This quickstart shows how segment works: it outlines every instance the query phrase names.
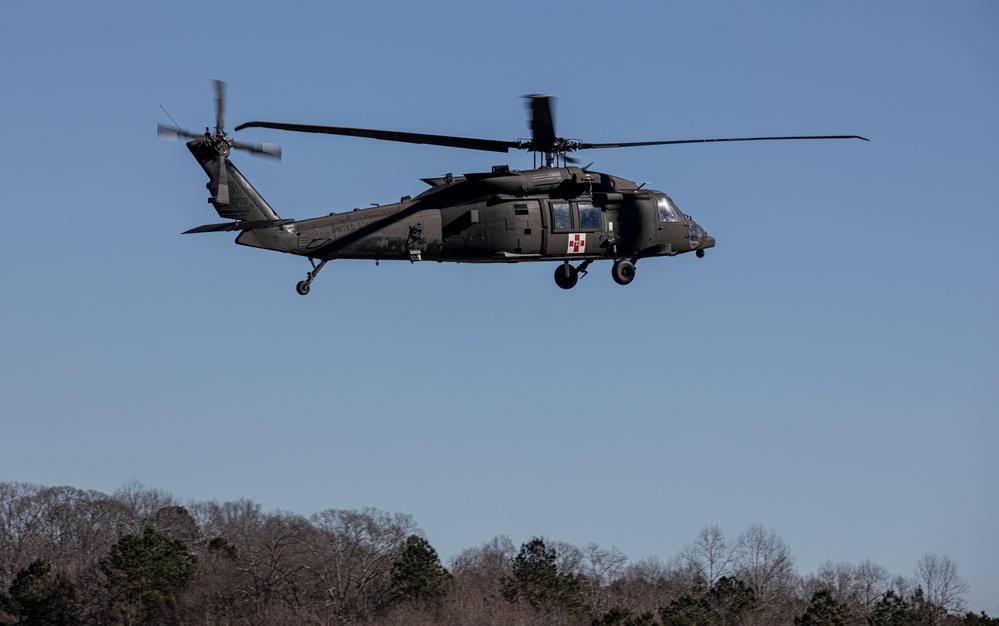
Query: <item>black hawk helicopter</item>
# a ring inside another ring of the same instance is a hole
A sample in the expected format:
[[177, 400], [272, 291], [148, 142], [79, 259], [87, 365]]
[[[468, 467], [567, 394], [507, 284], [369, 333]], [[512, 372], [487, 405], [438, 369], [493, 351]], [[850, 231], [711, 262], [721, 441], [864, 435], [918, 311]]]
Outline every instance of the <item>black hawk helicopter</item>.
[[553, 96], [529, 95], [531, 139], [506, 141], [382, 130], [257, 121], [239, 124], [236, 131], [251, 127], [340, 135], [499, 152], [516, 149], [534, 152], [534, 169], [519, 171], [505, 165], [493, 167], [491, 172], [421, 179], [430, 187], [415, 197], [404, 196], [400, 202], [302, 220], [282, 219], [248, 182], [228, 158], [232, 148], [280, 158], [280, 148], [272, 144], [250, 144], [233, 141], [224, 130], [224, 82], [215, 81], [216, 129], [199, 134], [159, 125], [160, 137], [189, 139], [186, 145], [208, 175], [209, 202], [222, 218], [233, 221], [196, 227], [183, 234], [239, 231], [235, 243], [307, 257], [313, 268], [295, 288], [303, 296], [327, 262], [336, 259], [394, 260], [475, 263], [559, 262], [553, 276], [558, 287], [572, 289], [594, 260], [612, 260], [612, 278], [623, 286], [634, 280], [636, 263], [641, 259], [694, 252], [699, 258], [716, 243], [690, 216], [682, 213], [668, 195], [620, 177], [576, 166], [567, 153], [579, 150], [696, 143], [828, 139], [868, 139], [855, 135], [787, 136], [653, 141], [621, 143], [591, 143], [557, 137], [552, 114]]

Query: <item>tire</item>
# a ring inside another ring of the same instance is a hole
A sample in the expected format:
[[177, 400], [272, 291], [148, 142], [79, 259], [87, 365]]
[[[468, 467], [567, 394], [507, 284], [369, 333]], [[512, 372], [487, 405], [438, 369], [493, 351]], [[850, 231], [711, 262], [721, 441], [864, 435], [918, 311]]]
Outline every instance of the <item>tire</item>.
[[635, 276], [635, 265], [631, 261], [622, 259], [615, 262], [612, 268], [612, 276], [615, 282], [621, 285], [627, 285], [631, 283]]
[[554, 276], [555, 282], [560, 288], [568, 290], [574, 287], [578, 281], [578, 270], [570, 265], [563, 264], [558, 266], [555, 271]]
[[303, 280], [296, 284], [296, 289], [297, 293], [303, 296], [307, 295], [310, 291], [310, 285], [308, 281]]

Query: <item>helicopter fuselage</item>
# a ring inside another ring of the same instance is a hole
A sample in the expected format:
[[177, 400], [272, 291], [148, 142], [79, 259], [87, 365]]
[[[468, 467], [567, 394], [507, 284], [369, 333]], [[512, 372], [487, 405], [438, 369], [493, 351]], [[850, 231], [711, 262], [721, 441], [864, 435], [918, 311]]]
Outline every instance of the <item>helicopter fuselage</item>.
[[711, 248], [715, 243], [692, 219], [681, 213], [664, 193], [643, 189], [623, 178], [571, 167], [516, 171], [500, 167], [489, 173], [426, 180], [432, 187], [415, 198], [405, 197], [397, 203], [291, 222], [266, 229], [245, 230], [237, 239], [239, 244], [288, 252], [318, 260], [359, 259], [482, 263], [538, 261], [585, 261], [626, 258], [634, 260], [649, 256], [668, 256]]

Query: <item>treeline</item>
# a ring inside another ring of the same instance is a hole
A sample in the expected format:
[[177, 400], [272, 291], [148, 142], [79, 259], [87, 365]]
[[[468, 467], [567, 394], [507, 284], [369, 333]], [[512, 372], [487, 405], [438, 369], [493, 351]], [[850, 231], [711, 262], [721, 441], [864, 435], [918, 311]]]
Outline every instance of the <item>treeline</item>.
[[871, 562], [824, 564], [815, 574], [799, 575], [790, 550], [774, 531], [754, 525], [731, 541], [715, 526], [706, 527], [669, 561], [653, 557], [631, 563], [617, 548], [581, 547], [537, 537], [519, 547], [503, 536], [459, 553], [445, 566], [410, 515], [375, 510], [326, 510], [307, 517], [282, 511], [265, 512], [253, 501], [181, 503], [159, 490], [131, 483], [113, 494], [9, 482], [0, 484], [0, 624], [177, 624], [181, 625], [380, 624], [627, 626], [853, 625], [882, 626], [971, 624], [999, 626], [997, 618], [963, 612], [966, 587], [950, 558], [928, 553], [919, 558], [913, 576], [898, 576]]

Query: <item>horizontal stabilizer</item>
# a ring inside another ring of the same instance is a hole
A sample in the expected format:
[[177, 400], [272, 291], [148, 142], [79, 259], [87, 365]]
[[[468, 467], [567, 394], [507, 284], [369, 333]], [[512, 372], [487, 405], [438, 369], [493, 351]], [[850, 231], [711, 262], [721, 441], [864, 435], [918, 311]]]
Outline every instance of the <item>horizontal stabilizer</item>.
[[291, 223], [295, 221], [294, 219], [281, 219], [279, 220], [250, 220], [217, 224], [211, 224], [199, 226], [186, 231], [182, 234], [217, 232], [244, 231], [279, 226]]

